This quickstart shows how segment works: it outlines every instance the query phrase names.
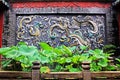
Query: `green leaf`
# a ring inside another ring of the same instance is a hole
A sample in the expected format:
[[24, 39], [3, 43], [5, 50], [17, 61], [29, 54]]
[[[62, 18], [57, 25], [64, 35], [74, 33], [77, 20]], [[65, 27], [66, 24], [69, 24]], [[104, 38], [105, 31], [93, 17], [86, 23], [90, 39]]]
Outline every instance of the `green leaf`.
[[8, 58], [12, 58], [13, 59], [17, 56], [18, 52], [17, 51], [13, 49], [14, 50], [11, 50], [5, 53], [5, 57]]
[[22, 42], [18, 42], [17, 46], [22, 45], [27, 45], [25, 42], [21, 41]]
[[89, 59], [89, 54], [81, 54], [79, 60], [81, 62], [90, 60]]
[[8, 65], [13, 61], [11, 60], [4, 60], [6, 61], [2, 61], [2, 67], [4, 68], [8, 66], [6, 65]]
[[56, 72], [60, 72], [63, 68], [63, 66], [62, 66], [58, 64], [57, 64], [54, 70], [52, 71]]
[[66, 63], [66, 58], [64, 57], [60, 57], [62, 58], [58, 58], [58, 60], [56, 60], [58, 63], [62, 64]]
[[115, 59], [119, 62], [120, 62], [120, 59], [118, 58]]
[[94, 50], [88, 50], [88, 53], [92, 55], [94, 54]]
[[38, 53], [38, 52], [37, 48], [33, 46], [21, 45], [17, 48], [19, 49], [19, 53], [22, 55], [28, 56], [32, 56], [36, 53]]
[[69, 72], [79, 72], [81, 71], [77, 68], [71, 68], [70, 67]]
[[53, 48], [46, 43], [44, 42], [40, 42], [39, 44], [42, 49], [46, 50], [50, 50], [50, 52]]
[[63, 51], [70, 56], [72, 55], [72, 51], [70, 50], [71, 49], [65, 46], [63, 46]]
[[92, 62], [90, 65], [90, 71], [101, 71], [102, 69], [102, 67], [97, 65], [97, 63], [96, 62]]
[[53, 49], [53, 51], [58, 55], [56, 56], [61, 56], [63, 53], [62, 49], [56, 48]]
[[110, 71], [115, 71], [116, 69], [115, 65], [108, 65], [105, 69], [105, 70]]
[[89, 47], [87, 46], [80, 46], [81, 51], [82, 50], [85, 50]]
[[22, 71], [29, 72], [27, 71], [31, 71], [31, 66], [27, 64], [21, 63], [22, 69]]
[[11, 50], [11, 48], [10, 47], [6, 47], [4, 48], [0, 48], [0, 54], [4, 55], [5, 52], [6, 54], [6, 52]]
[[24, 61], [27, 62], [23, 59], [25, 59], [25, 56], [18, 56], [20, 57], [16, 57], [15, 60], [18, 61], [22, 62], [23, 64]]
[[73, 46], [68, 48], [73, 52], [75, 49], [76, 51], [76, 46]]
[[49, 67], [45, 66], [44, 66], [40, 68], [40, 72], [43, 73], [49, 73], [50, 71]]
[[108, 61], [105, 59], [101, 59], [100, 61], [99, 59], [98, 65], [104, 67], [108, 66]]
[[67, 57], [69, 58], [66, 58], [66, 63], [71, 63], [72, 60], [71, 57]]
[[68, 71], [70, 69], [73, 68], [73, 64], [69, 64], [71, 65], [67, 65], [65, 66]]
[[94, 52], [100, 54], [104, 53], [103, 52], [103, 50], [97, 49], [95, 49]]
[[80, 58], [80, 56], [78, 55], [74, 55], [72, 58], [72, 62], [76, 64], [77, 64]]
[[51, 62], [50, 61], [48, 58], [42, 55], [40, 57], [40, 61], [42, 64], [47, 63]]

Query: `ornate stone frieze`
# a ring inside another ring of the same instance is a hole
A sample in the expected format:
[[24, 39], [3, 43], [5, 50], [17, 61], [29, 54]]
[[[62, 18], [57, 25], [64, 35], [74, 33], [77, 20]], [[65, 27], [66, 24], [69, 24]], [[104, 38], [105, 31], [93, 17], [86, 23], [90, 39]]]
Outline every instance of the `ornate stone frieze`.
[[102, 47], [104, 45], [105, 41], [105, 17], [102, 15], [22, 15], [18, 15], [16, 21], [17, 21], [16, 32], [16, 40], [17, 42], [22, 41], [24, 41], [31, 45], [35, 45], [38, 46], [37, 44], [42, 41], [46, 42], [53, 46], [58, 46], [63, 44], [67, 46], [71, 46], [75, 45], [76, 46], [81, 45], [85, 45], [93, 48], [96, 47]]
[[108, 42], [110, 42], [109, 39], [112, 40], [113, 40], [112, 31], [109, 31], [113, 29], [111, 24], [110, 26], [109, 24], [111, 21], [111, 17], [109, 17], [111, 14], [111, 10], [107, 8], [82, 8], [78, 7], [74, 8], [70, 7], [67, 8], [63, 7], [65, 8], [54, 7], [56, 8], [50, 7], [46, 7], [48, 8], [16, 8], [11, 12], [9, 12], [9, 37], [7, 41], [8, 46], [14, 45], [18, 42], [20, 41], [24, 41], [31, 45], [39, 46], [38, 45], [38, 43], [42, 41], [46, 42], [53, 46], [58, 46], [63, 44], [67, 46], [72, 46], [77, 45], [75, 46], [86, 45], [90, 47], [90, 48], [94, 48], [99, 47], [99, 48], [103, 46]]

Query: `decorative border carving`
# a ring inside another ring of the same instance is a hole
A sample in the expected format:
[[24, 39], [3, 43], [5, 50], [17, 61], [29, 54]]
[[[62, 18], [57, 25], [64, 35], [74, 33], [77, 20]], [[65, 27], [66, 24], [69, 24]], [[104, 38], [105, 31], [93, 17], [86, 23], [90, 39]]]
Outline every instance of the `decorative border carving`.
[[106, 37], [105, 44], [106, 44], [110, 43], [114, 41], [114, 36], [112, 35], [113, 33], [114, 28], [112, 28], [112, 17], [110, 17], [112, 13], [111, 12], [111, 8], [85, 8], [75, 7], [77, 8], [69, 7], [66, 8], [66, 7], [61, 8], [57, 7], [53, 8], [55, 7], [48, 7], [46, 8], [14, 8], [12, 12], [11, 10], [9, 13], [9, 18], [10, 16], [9, 20], [10, 34], [8, 40], [8, 46], [14, 45], [16, 44], [15, 39], [16, 35], [15, 31], [16, 32], [15, 26], [16, 28], [16, 16], [19, 15], [24, 15], [39, 14], [83, 14], [98, 15], [104, 15], [106, 19], [105, 21], [106, 29], [105, 28], [106, 32], [105, 37]]

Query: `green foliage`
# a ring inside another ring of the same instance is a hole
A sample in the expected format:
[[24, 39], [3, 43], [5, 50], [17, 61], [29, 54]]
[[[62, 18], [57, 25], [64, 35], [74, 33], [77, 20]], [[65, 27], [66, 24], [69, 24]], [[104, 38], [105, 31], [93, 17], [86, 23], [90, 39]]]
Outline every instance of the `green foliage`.
[[120, 58], [116, 58], [116, 62], [117, 60], [116, 64], [117, 70], [120, 70]]
[[[52, 71], [58, 71], [56, 72], [63, 71], [68, 71], [73, 72], [80, 71], [82, 70], [81, 65], [83, 61], [87, 61], [91, 62], [90, 66], [90, 70], [93, 71], [99, 71], [104, 70], [102, 69], [108, 66], [109, 66], [108, 62], [109, 64], [108, 58], [110, 55], [111, 54], [104, 53], [103, 50], [97, 49], [92, 50], [90, 49], [86, 46], [81, 46], [78, 48], [74, 46], [75, 47], [67, 47], [63, 45], [58, 47], [54, 48], [50, 46], [49, 47], [47, 46], [47, 48], [42, 47], [43, 46], [43, 44], [42, 42], [42, 46], [40, 45], [41, 46], [42, 50], [42, 52], [41, 53], [45, 55], [46, 54], [47, 54], [47, 56], [45, 56], [49, 58], [49, 62], [46, 64], [49, 64], [49, 66], [53, 66], [51, 70]], [[47, 53], [43, 53], [45, 52], [43, 51], [49, 52]], [[46, 45], [48, 44], [44, 43]], [[48, 55], [49, 54], [49, 57]]]
[[[21, 62], [20, 63], [22, 70], [26, 71], [30, 71], [31, 70], [32, 62], [37, 61], [39, 61], [41, 64], [40, 72], [43, 73], [49, 73], [50, 71], [55, 72], [65, 71], [74, 72], [78, 72], [82, 71], [82, 69], [81, 65], [83, 61], [89, 61], [90, 63], [90, 70], [93, 71], [100, 71], [106, 69], [110, 70], [114, 68], [112, 67], [110, 67], [108, 63], [109, 63], [108, 58], [111, 55], [107, 53], [102, 52], [104, 51], [99, 49], [93, 49], [95, 50], [90, 49], [86, 46], [82, 46], [78, 47], [74, 46], [72, 47], [68, 47], [64, 45], [59, 46], [54, 48], [54, 47], [51, 46], [44, 42], [40, 42], [39, 45], [40, 45], [40, 49], [34, 46], [29, 46], [25, 43], [23, 42], [21, 42], [14, 46], [4, 48], [0, 48], [0, 55], [1, 53], [4, 57], [9, 59], [8, 61], [4, 61], [3, 63], [3, 67], [6, 68], [6, 66], [7, 66], [13, 62], [11, 61], [19, 62]], [[109, 68], [106, 68], [107, 67]]]
[[103, 51], [106, 53], [115, 53], [116, 49], [116, 46], [111, 44], [107, 44], [109, 45], [105, 45], [103, 48]]
[[40, 68], [40, 72], [43, 73], [49, 73], [50, 71], [50, 69], [46, 66], [44, 66]]
[[[54, 48], [43, 42], [40, 43], [41, 50], [40, 54], [44, 55], [47, 59], [48, 61], [46, 63], [42, 63], [43, 66], [49, 65], [51, 69], [51, 71], [58, 71], [56, 72], [63, 71], [72, 71], [73, 73], [73, 69], [75, 72], [75, 68], [74, 67], [78, 68], [77, 69], [76, 71], [80, 71], [80, 70], [77, 66], [78, 64], [75, 59], [73, 52], [76, 48], [75, 46], [73, 47], [67, 47], [63, 45], [59, 46], [55, 48]], [[75, 65], [70, 67], [72, 68], [68, 68], [69, 65]]]
[[7, 62], [4, 61], [3, 63], [3, 67], [7, 67], [8, 64], [12, 63], [13, 60], [17, 62], [17, 61], [21, 63], [20, 64], [22, 68], [22, 70], [27, 71], [29, 71], [31, 66], [32, 66], [32, 62], [36, 60], [39, 60], [40, 56], [39, 58], [39, 52], [37, 48], [38, 47], [33, 46], [29, 46], [23, 42], [19, 42], [21, 43], [18, 43], [18, 45], [10, 47], [2, 48], [0, 48], [0, 54], [4, 56], [6, 58], [11, 59]]

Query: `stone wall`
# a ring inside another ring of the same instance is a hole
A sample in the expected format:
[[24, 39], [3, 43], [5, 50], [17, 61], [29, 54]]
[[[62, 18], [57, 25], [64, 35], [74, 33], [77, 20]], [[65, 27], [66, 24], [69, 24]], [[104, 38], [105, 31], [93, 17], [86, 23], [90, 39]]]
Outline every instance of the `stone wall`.
[[[89, 2], [91, 1], [85, 2], [67, 2], [44, 2], [37, 1], [33, 2], [17, 2], [11, 3], [12, 8], [13, 9], [8, 11], [9, 14], [7, 14], [9, 18], [7, 19], [5, 19], [9, 21], [9, 24], [4, 26], [4, 30], [8, 29], [9, 32], [4, 33], [4, 40], [2, 40], [6, 42], [3, 42], [8, 44], [2, 44], [7, 46], [14, 45], [17, 43], [16, 37], [17, 33], [18, 32], [16, 32], [19, 27], [16, 20], [18, 20], [18, 24], [19, 23], [21, 18], [26, 16], [29, 17], [35, 15], [33, 16], [41, 17], [36, 15], [47, 15], [48, 17], [49, 13], [51, 15], [67, 15], [65, 16], [75, 15], [79, 16], [84, 15], [83, 19], [86, 16], [91, 16], [92, 14], [92, 18], [94, 14], [96, 17], [103, 17], [105, 22], [104, 21], [104, 26], [105, 26], [102, 34], [104, 35], [102, 40], [100, 37], [97, 41], [101, 43], [102, 41], [102, 45], [108, 44], [110, 43], [115, 44], [116, 36], [115, 37], [114, 33], [116, 29], [112, 24], [113, 20], [112, 14], [113, 16], [113, 14], [111, 6], [111, 2], [95, 2], [97, 1]], [[42, 38], [37, 36], [38, 37], [32, 35], [32, 37], [36, 38]], [[92, 27], [88, 29], [90, 29], [94, 30], [94, 27]], [[87, 39], [85, 36], [84, 39], [85, 40], [87, 41]], [[96, 19], [91, 19], [92, 21], [96, 20]], [[34, 43], [33, 41], [30, 43]], [[33, 25], [31, 24], [30, 24], [28, 25]], [[82, 24], [83, 26], [85, 25], [83, 24]], [[27, 32], [30, 33], [30, 31]], [[82, 28], [81, 31], [83, 30]], [[90, 24], [89, 26], [91, 26]], [[26, 27], [28, 27], [27, 25]], [[27, 33], [26, 35], [28, 35]], [[29, 36], [31, 36], [30, 34]], [[18, 41], [20, 41], [19, 39]], [[16, 33], [13, 33], [14, 32]]]

